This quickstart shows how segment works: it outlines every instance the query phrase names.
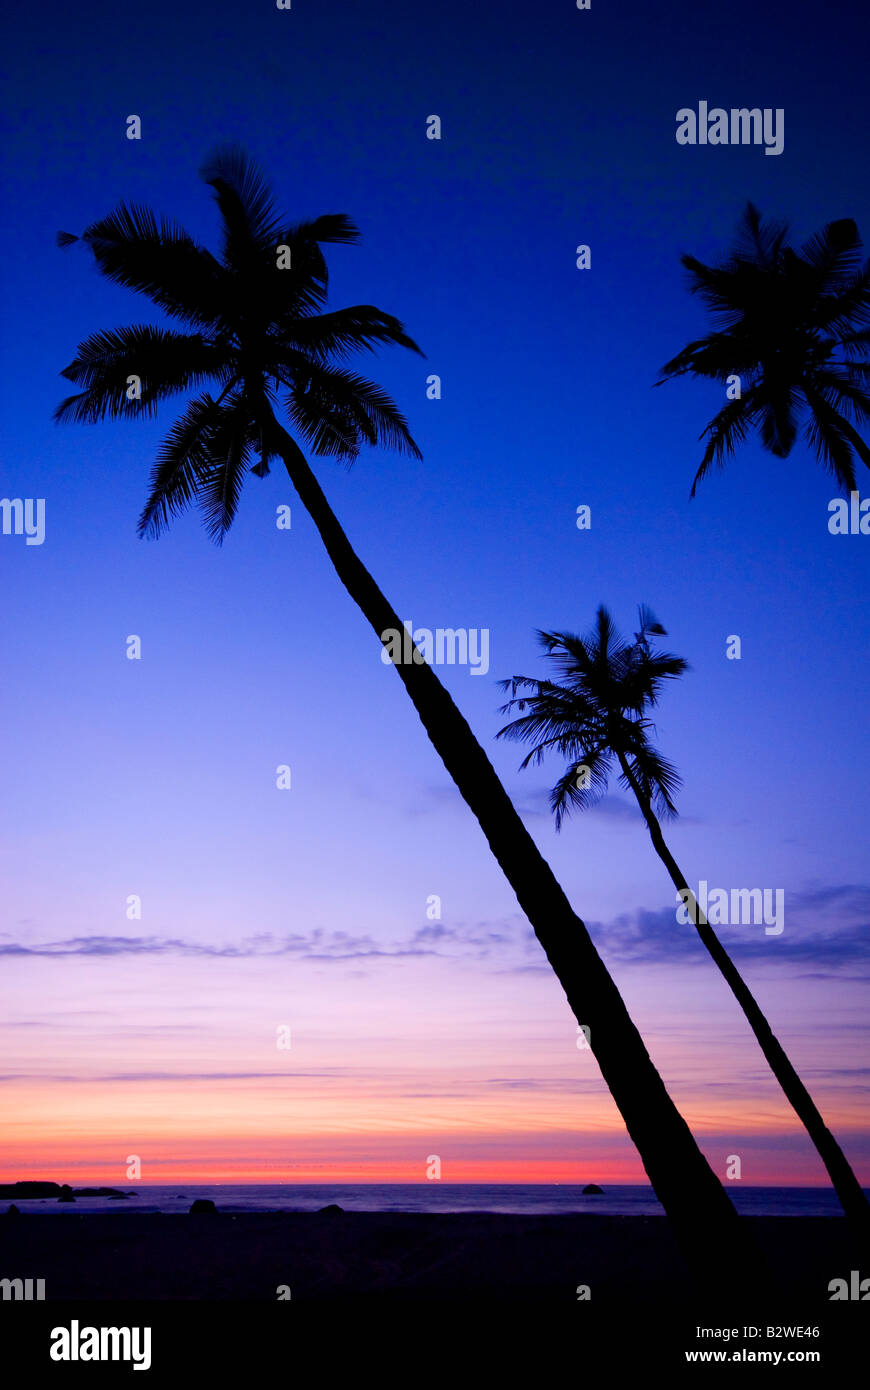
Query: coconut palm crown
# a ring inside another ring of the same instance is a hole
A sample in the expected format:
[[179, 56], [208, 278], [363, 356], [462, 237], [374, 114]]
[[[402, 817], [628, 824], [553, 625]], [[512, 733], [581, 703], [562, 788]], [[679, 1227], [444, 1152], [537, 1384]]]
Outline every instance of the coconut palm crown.
[[234, 519], [246, 474], [267, 475], [273, 458], [283, 456], [289, 439], [276, 429], [276, 407], [283, 403], [290, 423], [315, 454], [353, 463], [363, 444], [386, 446], [421, 457], [403, 416], [382, 388], [338, 364], [351, 353], [391, 343], [421, 352], [397, 319], [368, 304], [326, 312], [328, 273], [321, 245], [357, 243], [361, 233], [345, 214], [329, 214], [295, 225], [277, 211], [268, 187], [254, 161], [233, 146], [213, 152], [199, 172], [213, 190], [222, 221], [222, 254], [218, 259], [183, 230], [144, 206], [123, 204], [78, 236], [58, 233], [61, 247], [81, 239], [93, 253], [98, 269], [110, 280], [144, 294], [188, 332], [144, 324], [96, 333], [85, 340], [62, 375], [84, 390], [64, 400], [54, 413], [58, 421], [94, 422], [105, 418], [148, 417], [170, 396], [198, 390], [165, 438], [152, 471], [150, 495], [139, 522], [140, 534], [158, 535], [172, 517], [197, 501], [209, 534], [220, 543]]
[[[654, 725], [645, 713], [656, 704], [664, 681], [682, 676], [689, 668], [684, 658], [651, 649], [649, 637], [666, 633], [645, 604], [639, 607], [639, 630], [630, 644], [618, 634], [608, 610], [602, 604], [597, 611], [595, 628], [585, 639], [568, 633], [538, 631], [537, 637], [558, 680], [550, 681], [518, 676], [500, 682], [501, 688], [511, 693], [512, 699], [500, 709], [501, 714], [518, 711], [519, 717], [499, 731], [498, 737], [534, 744], [520, 767], [541, 764], [549, 751], [566, 757], [569, 763], [551, 791], [550, 804], [558, 830], [568, 812], [590, 808], [606, 794], [615, 761], [622, 759], [660, 816], [667, 818], [677, 815], [673, 797], [682, 782], [676, 770], [649, 741]], [[624, 770], [618, 780], [628, 791], [634, 790]]]
[[804, 437], [818, 460], [846, 490], [855, 490], [855, 457], [870, 468], [870, 449], [857, 429], [870, 419], [870, 365], [866, 360], [870, 346], [870, 259], [861, 265], [861, 243], [854, 220], [832, 221], [797, 250], [786, 243], [787, 225], [765, 221], [751, 202], [746, 206], [735, 247], [721, 264], [709, 267], [691, 255], [682, 255], [692, 293], [697, 294], [713, 315], [714, 330], [689, 344], [663, 367], [658, 385], [672, 378], [688, 374], [717, 381], [728, 387], [729, 399], [699, 436], [708, 442], [690, 494], [714, 464], [721, 467], [754, 428], [758, 430], [764, 448], [777, 457], [789, 457], [803, 421]]

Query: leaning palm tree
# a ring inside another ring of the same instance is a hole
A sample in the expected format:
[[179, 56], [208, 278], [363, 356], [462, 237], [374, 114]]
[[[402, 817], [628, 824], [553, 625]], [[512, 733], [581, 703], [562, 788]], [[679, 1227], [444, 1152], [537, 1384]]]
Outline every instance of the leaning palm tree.
[[752, 429], [758, 428], [764, 448], [777, 457], [789, 457], [803, 418], [805, 438], [819, 460], [846, 490], [856, 490], [854, 456], [870, 468], [870, 450], [856, 428], [870, 420], [869, 365], [866, 360], [870, 346], [870, 259], [862, 267], [857, 226], [850, 218], [829, 223], [798, 251], [786, 244], [787, 226], [763, 221], [757, 207], [748, 202], [734, 251], [718, 266], [707, 266], [689, 254], [681, 257], [692, 290], [713, 314], [714, 331], [692, 342], [663, 367], [659, 384], [687, 373], [726, 384], [728, 401], [700, 434], [709, 440], [692, 485], [691, 496], [714, 463], [720, 468]]
[[651, 744], [649, 711], [657, 704], [662, 685], [689, 670], [684, 658], [652, 649], [650, 637], [667, 635], [647, 607], [639, 608], [639, 630], [630, 644], [617, 633], [607, 608], [598, 607], [596, 627], [585, 639], [565, 632], [539, 632], [538, 638], [559, 679], [553, 681], [517, 676], [500, 684], [512, 697], [501, 709], [501, 713], [520, 712], [497, 736], [533, 745], [521, 766], [539, 765], [550, 751], [569, 760], [551, 793], [550, 802], [558, 830], [568, 812], [593, 806], [606, 794], [615, 764], [619, 770], [619, 783], [635, 796], [655, 847], [703, 942], [739, 1002], [767, 1061], [821, 1156], [846, 1214], [870, 1232], [870, 1204], [848, 1162], [741, 975], [706, 918], [665, 841], [659, 820], [677, 816], [674, 797], [681, 780], [674, 766]]
[[[160, 448], [139, 530], [153, 537], [193, 501], [200, 505], [209, 534], [219, 542], [231, 526], [248, 472], [263, 478], [278, 459], [317, 528], [340, 579], [388, 651], [388, 634], [403, 627], [340, 526], [298, 441], [314, 455], [353, 462], [363, 445], [385, 445], [420, 456], [405, 420], [384, 390], [341, 365], [349, 353], [391, 343], [419, 352], [397, 319], [368, 304], [326, 312], [328, 280], [323, 245], [356, 243], [359, 231], [345, 215], [332, 214], [294, 225], [279, 213], [259, 170], [239, 149], [215, 151], [200, 172], [215, 194], [223, 229], [223, 252], [219, 259], [183, 231], [145, 207], [122, 205], [75, 237], [61, 232], [59, 245], [81, 240], [109, 280], [143, 293], [187, 330], [143, 325], [95, 334], [83, 342], [63, 375], [83, 389], [58, 406], [57, 420], [87, 422], [152, 415], [162, 401], [180, 393], [196, 391]], [[578, 1020], [590, 1029], [591, 1049], [687, 1255], [711, 1279], [746, 1256], [746, 1239], [728, 1195], [710, 1168], [669, 1095], [589, 935], [513, 807], [481, 746], [417, 647], [396, 669], [433, 744], [480, 825], [557, 975]], [[295, 439], [278, 417], [283, 406]]]

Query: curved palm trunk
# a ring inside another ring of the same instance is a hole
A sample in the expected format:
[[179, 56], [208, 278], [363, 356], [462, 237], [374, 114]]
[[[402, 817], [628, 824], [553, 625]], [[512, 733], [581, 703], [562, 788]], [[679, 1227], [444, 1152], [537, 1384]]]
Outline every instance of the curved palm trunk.
[[[758, 1268], [758, 1258], [724, 1189], [708, 1165], [658, 1073], [616, 987], [587, 932], [515, 810], [480, 744], [430, 666], [420, 659], [396, 668], [440, 757], [478, 821], [560, 981], [577, 1020], [590, 1028], [591, 1048], [643, 1162], [651, 1184], [671, 1220], [682, 1248], [693, 1269], [710, 1286], [743, 1287]], [[352, 548], [296, 442], [276, 421], [275, 444], [301, 501], [313, 519], [341, 581], [379, 637], [390, 629], [401, 631], [403, 625]]]
[[[870, 1235], [870, 1204], [849, 1163], [824, 1121], [809, 1093], [772, 1030], [763, 1012], [692, 894], [692, 913], [699, 936], [724, 977], [741, 1007], [772, 1071], [813, 1142], [827, 1170], [845, 1213], [866, 1235]], [[620, 765], [638, 801], [654, 846], [678, 891], [691, 892], [685, 878], [666, 845], [659, 822], [623, 756], [618, 754]]]

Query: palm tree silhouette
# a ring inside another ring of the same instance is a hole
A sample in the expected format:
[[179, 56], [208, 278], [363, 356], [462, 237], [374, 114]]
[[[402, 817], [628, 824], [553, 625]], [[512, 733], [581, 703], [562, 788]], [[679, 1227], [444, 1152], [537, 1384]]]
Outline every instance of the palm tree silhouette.
[[607, 608], [598, 608], [595, 629], [584, 639], [565, 632], [538, 632], [539, 639], [559, 681], [544, 681], [518, 676], [499, 683], [512, 697], [499, 711], [521, 713], [496, 736], [534, 745], [520, 766], [539, 765], [550, 750], [569, 760], [566, 768], [551, 792], [550, 803], [558, 830], [568, 812], [590, 808], [606, 794], [615, 763], [619, 769], [619, 783], [636, 797], [657, 853], [686, 904], [701, 939], [740, 1004], [767, 1061], [823, 1160], [846, 1215], [870, 1233], [870, 1204], [848, 1162], [733, 961], [708, 922], [665, 841], [659, 820], [677, 816], [673, 797], [682, 782], [675, 768], [652, 744], [649, 711], [657, 705], [663, 683], [677, 678], [690, 668], [682, 657], [653, 649], [649, 638], [667, 633], [645, 605], [639, 607], [639, 630], [629, 644], [617, 632]]
[[729, 400], [700, 434], [709, 440], [692, 485], [691, 496], [714, 462], [721, 468], [752, 428], [758, 428], [764, 448], [779, 458], [788, 457], [797, 437], [800, 416], [805, 416], [805, 437], [818, 459], [847, 491], [856, 489], [854, 455], [870, 468], [870, 450], [849, 417], [859, 426], [870, 418], [867, 357], [870, 335], [870, 259], [861, 267], [861, 243], [854, 220], [844, 219], [829, 223], [797, 252], [785, 243], [786, 225], [764, 221], [751, 201], [744, 212], [735, 248], [723, 263], [711, 268], [688, 254], [681, 257], [693, 293], [698, 294], [715, 319], [715, 330], [688, 345], [663, 367], [657, 384], [687, 374], [727, 383], [737, 377], [740, 396]]
[[[381, 388], [336, 364], [351, 352], [391, 343], [419, 351], [398, 320], [367, 304], [325, 313], [329, 275], [320, 246], [357, 242], [358, 228], [343, 214], [294, 225], [281, 216], [259, 169], [240, 149], [222, 147], [210, 157], [200, 173], [214, 191], [223, 226], [222, 260], [146, 207], [123, 205], [81, 234], [103, 275], [146, 296], [192, 332], [141, 326], [92, 335], [62, 375], [85, 389], [58, 406], [56, 419], [87, 422], [152, 414], [160, 401], [213, 380], [219, 389], [216, 397], [204, 391], [192, 399], [160, 448], [139, 533], [157, 536], [173, 516], [197, 501], [211, 537], [220, 542], [232, 523], [248, 470], [263, 478], [279, 459], [318, 530], [341, 581], [380, 639], [403, 625], [350, 544], [299, 445], [277, 418], [279, 392], [290, 421], [313, 454], [352, 462], [364, 444], [381, 444], [420, 456], [404, 418]], [[615, 985], [578, 916], [521, 821], [473, 732], [417, 648], [410, 663], [395, 666], [432, 742], [487, 838], [564, 989], [576, 1018], [590, 1029], [591, 1047], [652, 1183], [690, 1260], [710, 1278], [728, 1279], [729, 1262], [746, 1270], [746, 1238], [726, 1191], [708, 1165], [654, 1066]], [[57, 241], [64, 247], [79, 239], [62, 232]]]

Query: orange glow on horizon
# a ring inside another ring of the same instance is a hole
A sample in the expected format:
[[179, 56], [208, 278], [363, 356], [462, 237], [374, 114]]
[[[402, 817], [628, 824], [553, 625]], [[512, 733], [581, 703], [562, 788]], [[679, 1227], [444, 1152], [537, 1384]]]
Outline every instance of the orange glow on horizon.
[[[9, 1155], [0, 1167], [0, 1182], [9, 1183], [20, 1180], [67, 1181], [76, 1186], [110, 1186], [125, 1190], [170, 1185], [285, 1185], [314, 1184], [380, 1185], [389, 1183], [426, 1186], [425, 1165], [418, 1160], [373, 1159], [369, 1161], [271, 1163], [262, 1161], [234, 1162], [225, 1158], [172, 1157], [144, 1159], [141, 1180], [127, 1178], [123, 1164], [99, 1162], [88, 1156], [74, 1157], [57, 1155], [36, 1163], [22, 1156], [18, 1163]], [[438, 1185], [479, 1184], [549, 1184], [582, 1185], [586, 1183], [644, 1185], [648, 1181], [639, 1159], [629, 1151], [626, 1155], [567, 1161], [556, 1159], [462, 1159], [444, 1161]], [[750, 1186], [827, 1186], [818, 1173], [795, 1161], [787, 1166], [776, 1159], [753, 1171]]]

